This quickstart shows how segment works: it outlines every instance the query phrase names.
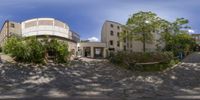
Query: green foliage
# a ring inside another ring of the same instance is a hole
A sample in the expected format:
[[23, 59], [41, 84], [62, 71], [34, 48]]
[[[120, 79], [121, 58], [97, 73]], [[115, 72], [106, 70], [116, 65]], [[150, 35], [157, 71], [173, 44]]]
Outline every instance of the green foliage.
[[3, 51], [1, 46], [0, 48], [0, 52], [2, 52]]
[[172, 33], [176, 35], [177, 34], [181, 34], [183, 32], [182, 29], [187, 29], [192, 28], [187, 25], [189, 22], [189, 20], [182, 18], [177, 18], [176, 21], [175, 21], [171, 23], [171, 28], [170, 26]]
[[43, 62], [44, 54], [44, 49], [41, 43], [34, 37], [33, 37], [26, 39], [22, 39], [12, 36], [14, 37], [9, 38], [5, 44], [3, 48], [4, 48], [4, 52], [8, 54], [11, 54], [17, 61], [26, 62], [30, 62], [39, 63]]
[[123, 38], [129, 36], [127, 37], [132, 38], [137, 41], [141, 41], [143, 44], [143, 50], [145, 53], [146, 47], [146, 43], [153, 43], [151, 42], [155, 41], [154, 33], [157, 31], [161, 30], [163, 27], [163, 26], [168, 22], [164, 20], [159, 17], [154, 13], [150, 12], [140, 12], [133, 14], [128, 20], [126, 25], [123, 26], [123, 30], [125, 30], [125, 31], [121, 33], [121, 37]]
[[188, 32], [184, 31], [190, 28], [187, 24], [190, 22], [186, 19], [182, 18], [177, 18], [174, 22], [170, 22], [157, 16], [155, 13], [149, 12], [142, 12], [142, 11], [132, 15], [128, 20], [126, 25], [123, 26], [123, 30], [124, 30], [120, 35], [122, 39], [128, 37], [137, 41], [141, 41], [143, 44], [143, 51], [145, 51], [146, 42], [147, 43], [151, 43], [155, 40], [154, 35], [155, 33], [161, 34], [161, 38], [158, 40], [156, 40], [156, 46], [158, 51], [161, 51], [162, 49], [161, 47], [165, 42], [166, 46], [165, 50], [169, 51], [173, 51], [176, 54], [175, 52], [184, 51], [191, 51], [191, 48], [195, 45], [193, 39], [188, 34]]
[[178, 52], [188, 52], [192, 51], [193, 47], [194, 49], [195, 44], [194, 40], [192, 38], [186, 30], [189, 28], [190, 28], [187, 24], [190, 22], [186, 19], [182, 18], [177, 18], [176, 21], [172, 22], [173, 23], [168, 23], [167, 27], [166, 25], [165, 27], [165, 31], [161, 32], [162, 39], [161, 37], [162, 42], [165, 42], [166, 45], [165, 50], [167, 51], [171, 51], [176, 55], [178, 55]]
[[[140, 71], [161, 71], [172, 66], [174, 61], [174, 56], [172, 52], [153, 52], [149, 53], [135, 52], [132, 53], [128, 52], [118, 52], [114, 54], [109, 60], [113, 63], [127, 69], [135, 70]], [[149, 63], [152, 62], [159, 62], [155, 64], [145, 65], [137, 65], [137, 63]]]
[[30, 52], [29, 56], [30, 54], [30, 61], [29, 62], [41, 63], [45, 60], [43, 59], [45, 55], [45, 49], [40, 41], [39, 40], [38, 41], [36, 37], [32, 37], [28, 39], [26, 39], [26, 42], [27, 46], [26, 47], [30, 49], [29, 54]]
[[166, 45], [165, 50], [167, 51], [171, 51], [176, 55], [178, 55], [178, 52], [188, 52], [192, 51], [195, 45], [196, 45], [194, 40], [192, 39], [191, 34], [190, 36], [187, 32], [183, 31], [182, 32], [182, 33], [177, 34], [173, 35], [165, 33], [163, 37], [165, 38], [164, 40]]
[[16, 37], [10, 37], [12, 38], [7, 39], [5, 44], [4, 45], [3, 50], [4, 54], [5, 52], [6, 54], [11, 52], [15, 52], [16, 45], [18, 44], [19, 41], [20, 43], [21, 39]]
[[70, 53], [68, 51], [68, 47], [65, 43], [61, 42], [57, 41], [59, 40], [53, 39], [48, 43], [49, 45], [48, 44], [47, 49], [49, 49], [53, 51], [54, 53], [55, 51], [56, 57], [55, 61], [58, 63], [62, 63], [65, 62], [66, 63], [69, 59], [69, 55]]
[[48, 49], [52, 49], [54, 50], [56, 54], [56, 58], [55, 62], [62, 63], [63, 63], [67, 62], [69, 55], [68, 49], [67, 45], [56, 40], [54, 39], [50, 41], [52, 42], [43, 42], [46, 40], [42, 41], [43, 40], [39, 41], [36, 37], [23, 38], [11, 37], [6, 42], [3, 48], [4, 53], [9, 54], [11, 54], [16, 60], [21, 62], [36, 63], [43, 63], [46, 57], [45, 57]]
[[137, 71], [144, 72], [153, 72], [162, 71], [167, 69], [178, 63], [178, 60], [171, 60], [167, 62], [161, 62], [156, 64], [148, 65], [138, 65], [134, 66], [134, 68], [133, 69]]

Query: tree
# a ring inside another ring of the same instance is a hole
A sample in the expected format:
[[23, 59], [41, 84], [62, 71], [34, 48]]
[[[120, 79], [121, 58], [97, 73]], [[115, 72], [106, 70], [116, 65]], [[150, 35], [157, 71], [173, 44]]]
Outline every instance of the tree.
[[178, 18], [173, 22], [169, 23], [167, 27], [165, 27], [166, 29], [167, 30], [161, 33], [163, 41], [166, 45], [165, 50], [169, 51], [173, 51], [176, 56], [179, 52], [185, 52], [183, 51], [187, 52], [191, 51], [193, 47], [195, 44], [195, 43], [192, 38], [189, 34], [187, 30], [188, 29], [190, 28], [187, 24], [190, 22], [186, 19], [182, 18]]
[[146, 43], [152, 43], [155, 39], [154, 35], [152, 34], [159, 31], [160, 31], [162, 27], [161, 28], [162, 24], [160, 24], [166, 22], [166, 21], [157, 16], [155, 13], [149, 12], [141, 12], [143, 11], [136, 13], [131, 16], [128, 20], [126, 25], [123, 26], [123, 30], [126, 30], [124, 31], [123, 31], [121, 36], [123, 37], [121, 38], [129, 37], [131, 40], [132, 38], [137, 41], [141, 41], [143, 44], [143, 52], [146, 52]]

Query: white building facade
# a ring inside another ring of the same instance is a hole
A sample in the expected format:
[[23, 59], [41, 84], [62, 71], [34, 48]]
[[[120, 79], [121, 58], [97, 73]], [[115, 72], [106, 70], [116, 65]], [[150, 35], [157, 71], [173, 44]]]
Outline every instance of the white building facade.
[[22, 22], [20, 23], [8, 21], [6, 21], [2, 28], [0, 36], [2, 36], [2, 40], [0, 37], [0, 43], [2, 47], [6, 39], [4, 38], [9, 38], [11, 35], [16, 34], [23, 37], [28, 37], [35, 36], [39, 38], [42, 38], [47, 37], [50, 39], [55, 38], [68, 44], [68, 47], [69, 51], [73, 51], [75, 53], [77, 50], [77, 44], [80, 40], [80, 36], [76, 33], [75, 32], [70, 30], [69, 26], [65, 23], [61, 21], [57, 20], [53, 18], [33, 18], [35, 19], [30, 19]]
[[68, 25], [67, 25], [64, 23], [58, 20], [56, 20], [52, 18], [35, 18], [37, 19], [32, 19], [25, 21], [21, 23], [22, 27], [22, 36], [25, 37], [34, 36], [45, 35], [56, 36], [65, 38], [72, 39], [72, 34], [70, 33]]

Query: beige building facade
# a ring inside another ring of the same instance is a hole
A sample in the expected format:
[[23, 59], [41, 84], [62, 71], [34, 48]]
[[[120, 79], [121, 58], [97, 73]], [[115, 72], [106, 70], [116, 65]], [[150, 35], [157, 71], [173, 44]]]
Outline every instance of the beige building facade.
[[106, 47], [106, 43], [96, 42], [82, 42], [78, 43], [78, 50], [77, 54], [78, 53], [77, 55], [81, 57], [96, 58], [106, 58], [107, 56], [107, 52], [106, 54], [107, 49]]
[[[24, 37], [36, 36], [40, 38], [48, 37], [49, 39], [56, 38], [59, 40], [67, 43], [69, 48], [69, 51], [73, 51], [78, 56], [94, 58], [105, 58], [110, 55], [111, 52], [123, 51], [138, 52], [142, 52], [143, 50], [143, 46], [142, 42], [131, 39], [129, 37], [121, 38], [120, 34], [123, 30], [122, 27], [123, 25], [119, 23], [111, 21], [105, 21], [102, 27], [101, 34], [101, 41], [99, 42], [80, 42], [80, 36], [76, 33], [70, 30], [69, 26], [65, 23], [56, 19], [52, 18], [33, 18], [35, 19], [30, 19], [22, 22], [20, 23], [9, 21], [5, 21], [5, 22], [1, 30], [0, 37], [0, 46], [2, 47], [6, 40], [8, 38], [12, 35], [16, 35]], [[150, 52], [154, 51], [157, 49], [156, 45], [158, 42], [156, 41], [160, 39], [160, 34], [158, 34], [159, 32], [153, 34], [155, 38], [155, 41], [150, 44], [146, 44], [146, 50]], [[161, 47], [164, 47], [164, 44], [161, 44]]]
[[[101, 42], [107, 43], [106, 44], [108, 51], [108, 53], [112, 52], [123, 51], [138, 52], [142, 52], [143, 50], [143, 43], [139, 41], [135, 41], [134, 39], [130, 39], [128, 36], [124, 38], [122, 38], [121, 39], [120, 34], [123, 30], [122, 27], [123, 25], [119, 23], [111, 21], [105, 21], [102, 28], [101, 35]], [[149, 53], [150, 52], [156, 51], [157, 47], [156, 45], [158, 44], [158, 40], [159, 40], [161, 36], [160, 35], [157, 31], [157, 34], [156, 31], [153, 35], [155, 39], [152, 43], [146, 43], [146, 49]], [[159, 45], [162, 49], [164, 46], [164, 45], [163, 43]]]
[[122, 28], [120, 27], [123, 26], [119, 23], [111, 21], [107, 21], [103, 24], [101, 34], [101, 42], [106, 43], [106, 47], [107, 47], [109, 51], [118, 51], [123, 49], [123, 41], [120, 40], [120, 32], [122, 32]]
[[[135, 41], [135, 40], [129, 38], [128, 36], [124, 38], [121, 38], [120, 34], [123, 30], [122, 27], [123, 25], [119, 23], [111, 21], [105, 21], [102, 27], [101, 34], [101, 42], [92, 42], [86, 41], [78, 43], [77, 48], [78, 46], [78, 53], [77, 55], [82, 57], [97, 58], [104, 58], [108, 57], [111, 53], [119, 51], [139, 52], [143, 52], [143, 43], [139, 41]], [[160, 39], [160, 34], [159, 34], [155, 32], [153, 35], [155, 39], [152, 43], [146, 43], [146, 50], [147, 52], [151, 52], [156, 51], [158, 42], [156, 41]], [[161, 45], [160, 43], [161, 48], [165, 47], [164, 46], [163, 42]]]
[[5, 42], [7, 39], [8, 38], [12, 35], [16, 35], [21, 36], [20, 32], [21, 34], [21, 25], [22, 24], [11, 21], [5, 21], [2, 28], [1, 27], [0, 38], [0, 46], [2, 47]]

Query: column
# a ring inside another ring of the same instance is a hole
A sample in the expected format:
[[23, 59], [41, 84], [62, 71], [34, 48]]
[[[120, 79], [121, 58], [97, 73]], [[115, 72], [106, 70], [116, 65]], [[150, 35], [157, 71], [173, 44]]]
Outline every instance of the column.
[[107, 54], [106, 49], [107, 48], [103, 48], [103, 56], [105, 59], [107, 55], [105, 54]]
[[94, 47], [91, 46], [90, 49], [91, 47], [91, 58], [94, 58]]

